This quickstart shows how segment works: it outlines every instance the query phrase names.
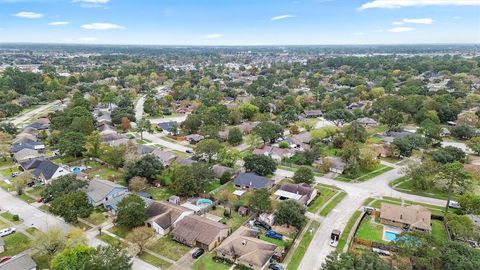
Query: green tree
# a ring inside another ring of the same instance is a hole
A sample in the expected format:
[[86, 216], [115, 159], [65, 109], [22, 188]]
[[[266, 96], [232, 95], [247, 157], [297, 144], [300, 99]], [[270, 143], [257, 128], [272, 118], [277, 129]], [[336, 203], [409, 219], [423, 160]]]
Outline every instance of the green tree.
[[448, 211], [451, 198], [455, 192], [459, 193], [463, 193], [471, 185], [470, 176], [464, 171], [462, 163], [456, 161], [454, 162], [445, 164], [442, 166], [440, 171], [435, 178], [436, 184], [442, 186], [444, 190], [448, 193], [448, 197], [447, 202], [445, 209], [445, 213], [449, 212]]
[[424, 135], [427, 140], [427, 143], [430, 144], [440, 142], [442, 141], [441, 135], [440, 135], [442, 128], [439, 124], [429, 119], [425, 119], [420, 125], [420, 126], [417, 132]]
[[57, 198], [52, 201], [50, 211], [54, 214], [62, 217], [66, 222], [73, 223], [77, 223], [78, 217], [85, 218], [89, 217], [93, 209], [88, 199], [87, 195], [83, 192], [74, 192], [72, 193], [68, 193]]
[[234, 127], [229, 129], [228, 136], [227, 140], [230, 145], [239, 145], [242, 141], [243, 140], [243, 136], [241, 131], [238, 127]]
[[126, 252], [119, 247], [107, 246], [99, 246], [93, 254], [89, 258], [85, 263], [83, 267], [78, 270], [88, 270], [92, 269], [99, 270], [109, 270], [113, 269], [118, 270], [132, 270], [132, 263], [131, 258]]
[[62, 229], [58, 227], [53, 227], [44, 232], [39, 232], [41, 231], [35, 233], [34, 238], [32, 242], [32, 247], [39, 252], [48, 256], [51, 257], [65, 248], [66, 244], [66, 235]]
[[445, 223], [453, 237], [458, 240], [464, 241], [472, 239], [478, 238], [479, 234], [476, 230], [473, 222], [468, 216], [464, 215], [459, 215], [452, 213], [447, 213], [445, 216]]
[[343, 130], [346, 139], [351, 141], [363, 143], [367, 140], [368, 135], [366, 130], [364, 126], [356, 121], [353, 121], [351, 124], [344, 127]]
[[400, 126], [403, 122], [403, 116], [399, 111], [392, 109], [388, 109], [382, 113], [380, 117], [380, 122], [388, 126], [389, 131], [393, 131], [401, 129], [400, 128]]
[[91, 133], [95, 130], [95, 126], [94, 125], [93, 120], [91, 117], [85, 118], [87, 117], [74, 117], [70, 127], [71, 132], [72, 131], [82, 133], [85, 135], [89, 135]]
[[296, 183], [302, 183], [311, 184], [314, 180], [314, 173], [312, 169], [310, 167], [306, 166], [302, 166], [296, 170], [294, 174], [293, 179], [295, 182]]
[[283, 130], [281, 126], [272, 122], [261, 122], [254, 128], [253, 132], [260, 137], [261, 137], [265, 144], [266, 143], [274, 143], [276, 139], [280, 138], [283, 134]]
[[273, 159], [271, 157], [263, 155], [249, 155], [244, 158], [244, 166], [247, 171], [256, 173], [257, 174], [263, 176], [274, 173], [277, 167], [277, 165]]
[[252, 104], [248, 103], [242, 103], [238, 108], [239, 111], [242, 115], [243, 119], [246, 119], [251, 120], [255, 114], [259, 112], [259, 108], [256, 106]]
[[154, 181], [157, 176], [161, 175], [164, 168], [160, 160], [158, 160], [155, 156], [151, 155], [145, 155], [138, 160], [132, 163], [127, 163], [125, 170], [125, 178], [128, 182], [132, 178], [136, 176], [144, 177], [150, 182]]
[[199, 114], [190, 114], [190, 116], [189, 114], [183, 123], [182, 121], [182, 126], [183, 130], [189, 134], [197, 133], [200, 128], [202, 124], [202, 116]]
[[440, 257], [441, 256], [440, 251], [438, 248], [438, 244], [433, 237], [429, 234], [418, 232], [407, 232], [399, 235], [396, 241], [391, 244], [398, 249], [398, 254], [399, 256], [408, 258], [413, 269], [421, 269], [430, 270], [439, 269]]
[[194, 178], [192, 170], [190, 166], [176, 166], [171, 170], [173, 171], [172, 175], [173, 175], [172, 179], [173, 183], [172, 187], [174, 188], [176, 194], [180, 196], [189, 197], [196, 195], [199, 191], [199, 187], [198, 184]]
[[116, 223], [119, 225], [129, 229], [143, 225], [145, 222], [147, 217], [146, 214], [146, 206], [145, 202], [142, 198], [135, 194], [130, 194], [124, 198], [118, 203], [117, 208], [117, 214]]
[[480, 253], [478, 250], [474, 249], [463, 243], [459, 242], [449, 241], [446, 245], [442, 247], [441, 254], [441, 269], [452, 270], [454, 269], [459, 270], [472, 270], [477, 269], [480, 264]]
[[321, 270], [349, 270], [353, 269], [358, 270], [388, 270], [391, 268], [376, 254], [371, 252], [347, 253], [340, 254], [333, 252], [327, 256], [326, 261], [322, 265]]
[[32, 181], [33, 181], [34, 177], [29, 171], [25, 171], [13, 179], [13, 183], [16, 189], [17, 193], [17, 195], [21, 195], [22, 194], [24, 189], [27, 185], [29, 183]]
[[344, 173], [349, 176], [354, 177], [358, 175], [360, 168], [360, 149], [358, 143], [353, 142], [349, 141], [346, 141], [343, 145], [343, 146], [340, 152], [340, 155], [342, 159], [345, 163], [346, 164], [345, 171]]
[[447, 147], [437, 149], [437, 150], [433, 151], [430, 153], [432, 160], [443, 164], [450, 163], [456, 161], [463, 163], [465, 162], [466, 156], [465, 152], [459, 148], [451, 146], [447, 146]]
[[401, 138], [395, 138], [392, 143], [398, 150], [401, 156], [407, 157], [411, 156], [413, 150], [417, 150], [426, 146], [426, 143], [425, 138], [417, 134], [412, 134]]
[[293, 226], [299, 229], [305, 224], [307, 219], [305, 216], [306, 208], [299, 203], [293, 200], [288, 200], [286, 201], [281, 201], [278, 205], [278, 207], [274, 214], [276, 224], [283, 225]]
[[142, 118], [138, 123], [137, 128], [137, 132], [140, 132], [141, 140], [143, 140], [143, 134], [144, 132], [151, 133], [152, 131], [151, 122], [149, 120]]
[[459, 203], [465, 213], [470, 214], [480, 215], [480, 195], [475, 194], [471, 192], [467, 192], [461, 196], [458, 200]]
[[50, 265], [52, 270], [63, 270], [67, 269], [74, 270], [84, 269], [83, 266], [90, 257], [95, 251], [95, 249], [90, 247], [81, 245], [66, 249], [56, 255], [52, 260]]
[[205, 160], [209, 162], [212, 160], [213, 156], [217, 154], [223, 147], [220, 142], [217, 141], [219, 140], [211, 139], [205, 139], [196, 144], [195, 151], [195, 155], [201, 159]]
[[86, 141], [85, 148], [86, 150], [85, 155], [89, 157], [98, 158], [102, 155], [103, 151], [102, 150], [102, 141], [101, 136], [99, 132], [95, 131], [86, 137], [85, 140]]
[[249, 197], [249, 204], [251, 209], [257, 213], [271, 212], [272, 208], [272, 202], [270, 198], [270, 195], [267, 189], [261, 188], [263, 189], [258, 189], [253, 192], [252, 196]]
[[85, 149], [84, 147], [85, 145], [85, 138], [83, 134], [78, 132], [68, 132], [64, 134], [60, 137], [59, 144], [59, 149], [61, 153], [67, 155], [72, 156], [76, 158], [79, 156], [81, 156]]
[[336, 110], [331, 110], [326, 113], [324, 118], [332, 122], [338, 127], [338, 126], [342, 126], [344, 123], [352, 121], [354, 118], [353, 114], [349, 111], [345, 109], [334, 109]]
[[125, 159], [126, 148], [124, 145], [112, 146], [105, 145], [102, 149], [101, 159], [105, 162], [117, 169], [123, 166]]
[[474, 136], [474, 134], [475, 134], [473, 129], [467, 126], [462, 125], [458, 125], [458, 126], [453, 127], [450, 129], [451, 133], [452, 136], [458, 139], [463, 140], [468, 140]]
[[73, 175], [66, 175], [62, 176], [47, 184], [45, 190], [41, 194], [45, 201], [48, 202], [53, 200], [65, 194], [74, 192], [79, 190], [83, 187], [87, 185], [87, 182], [79, 180]]
[[224, 147], [218, 152], [217, 157], [217, 161], [221, 164], [225, 166], [232, 167], [234, 166], [238, 159], [240, 159], [241, 155], [240, 151], [235, 148], [230, 148]]
[[467, 141], [466, 144], [476, 155], [480, 155], [480, 136], [476, 136]]

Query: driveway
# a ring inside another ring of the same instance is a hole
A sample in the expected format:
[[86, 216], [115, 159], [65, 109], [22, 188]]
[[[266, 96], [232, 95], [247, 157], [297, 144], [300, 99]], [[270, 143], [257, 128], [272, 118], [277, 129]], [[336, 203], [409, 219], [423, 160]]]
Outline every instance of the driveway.
[[136, 105], [135, 106], [135, 115], [136, 121], [138, 124], [139, 120], [141, 120], [143, 116], [144, 108], [145, 96], [141, 96], [137, 101]]

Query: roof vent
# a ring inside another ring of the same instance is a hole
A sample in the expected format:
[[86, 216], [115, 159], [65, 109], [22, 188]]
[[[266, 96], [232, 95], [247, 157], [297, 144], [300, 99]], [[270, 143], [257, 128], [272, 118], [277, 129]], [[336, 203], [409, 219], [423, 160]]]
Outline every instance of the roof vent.
[[245, 245], [247, 244], [246, 240], [242, 240], [242, 245], [246, 246]]

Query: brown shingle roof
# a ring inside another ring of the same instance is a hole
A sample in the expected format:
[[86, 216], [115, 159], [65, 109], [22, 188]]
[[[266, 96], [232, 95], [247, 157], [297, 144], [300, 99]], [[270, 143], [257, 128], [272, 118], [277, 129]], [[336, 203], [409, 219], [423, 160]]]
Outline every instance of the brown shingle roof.
[[153, 221], [164, 229], [170, 228], [174, 222], [185, 212], [192, 212], [187, 208], [166, 202], [160, 201], [154, 201], [148, 206], [147, 211], [147, 218], [153, 218]]
[[207, 245], [209, 245], [216, 240], [219, 234], [223, 230], [227, 230], [230, 228], [228, 226], [196, 215], [191, 215], [184, 218], [176, 224], [175, 228], [172, 230], [171, 235], [176, 239], [182, 242], [191, 243], [198, 242]]
[[381, 209], [380, 218], [396, 222], [408, 224], [412, 227], [430, 231], [431, 229], [431, 212], [424, 207], [419, 205], [403, 206], [394, 205], [386, 203], [381, 203]]

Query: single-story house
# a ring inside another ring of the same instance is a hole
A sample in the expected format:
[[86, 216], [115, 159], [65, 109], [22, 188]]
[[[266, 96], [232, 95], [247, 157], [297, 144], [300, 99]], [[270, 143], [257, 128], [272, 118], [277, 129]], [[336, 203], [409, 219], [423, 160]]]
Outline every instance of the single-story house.
[[199, 134], [192, 134], [185, 136], [185, 139], [191, 144], [195, 144], [199, 142], [204, 139], [204, 136], [203, 136]]
[[[118, 205], [119, 202], [132, 193], [128, 192], [125, 192], [106, 201], [105, 200], [103, 204], [106, 210], [114, 214], [116, 213]], [[152, 203], [152, 200], [146, 197], [142, 196], [140, 195], [142, 194], [138, 194], [140, 198], [144, 201], [147, 207]]]
[[306, 133], [297, 134], [293, 136], [292, 135], [292, 139], [295, 144], [299, 144], [303, 143], [307, 144], [310, 143], [310, 142], [312, 138], [310, 132], [304, 132]]
[[378, 126], [378, 122], [371, 118], [367, 117], [364, 117], [354, 120], [358, 123], [368, 127], [374, 127]]
[[2, 263], [0, 263], [0, 270], [36, 270], [37, 266], [29, 254], [21, 254], [19, 255], [13, 256], [13, 257]]
[[151, 146], [139, 144], [137, 144], [137, 154], [141, 156], [144, 155], [152, 153], [156, 148]]
[[177, 158], [177, 156], [170, 152], [161, 150], [159, 149], [155, 149], [151, 154], [161, 161], [164, 166], [167, 167]]
[[62, 176], [66, 175], [70, 173], [67, 169], [60, 166], [54, 163], [49, 160], [42, 160], [38, 165], [33, 171], [32, 174], [43, 182], [45, 183]]
[[274, 181], [258, 175], [254, 173], [241, 173], [237, 175], [238, 176], [234, 179], [233, 183], [236, 188], [245, 189], [258, 189], [265, 188], [269, 189], [273, 186], [274, 182]]
[[264, 146], [263, 148], [255, 149], [252, 154], [259, 155], [265, 155], [270, 157], [278, 162], [282, 160], [284, 158], [288, 158], [292, 157], [295, 153], [295, 151], [289, 148], [281, 148], [273, 146]]
[[404, 131], [394, 132], [396, 131], [390, 131], [392, 132], [388, 132], [383, 135], [380, 136], [383, 142], [388, 143], [394, 142], [393, 141], [394, 139], [399, 138], [403, 138], [414, 133], [406, 131]]
[[147, 226], [152, 228], [161, 235], [166, 235], [171, 229], [178, 222], [187, 216], [193, 214], [194, 212], [188, 209], [178, 205], [167, 202], [161, 201], [152, 201], [152, 203], [148, 206], [147, 211], [147, 220], [146, 222]]
[[86, 189], [86, 193], [89, 201], [92, 205], [96, 207], [113, 198], [121, 195], [128, 192], [128, 188], [117, 184], [111, 181], [103, 180], [99, 179], [95, 179], [90, 181]]
[[158, 124], [158, 126], [162, 131], [163, 133], [168, 134], [173, 134], [173, 130], [174, 132], [177, 127], [178, 127], [178, 123], [175, 121], [170, 121], [166, 122], [163, 122]]
[[36, 169], [45, 159], [44, 157], [39, 157], [33, 159], [19, 162], [20, 167], [25, 171]]
[[29, 149], [30, 148], [25, 148], [17, 152], [13, 155], [14, 161], [16, 161], [18, 163], [34, 159], [38, 157], [42, 156], [37, 150]]
[[37, 136], [29, 133], [19, 133], [12, 142], [12, 144], [18, 144], [25, 143], [34, 142], [38, 141]]
[[175, 240], [191, 247], [195, 246], [202, 248], [207, 251], [210, 251], [217, 246], [226, 238], [227, 238], [230, 232], [230, 228], [226, 225], [197, 215], [189, 215], [178, 222], [170, 234]]
[[276, 245], [265, 241], [258, 238], [259, 232], [250, 229], [244, 226], [242, 226], [222, 243], [216, 250], [217, 256], [225, 257], [256, 270], [266, 269], [269, 262], [278, 249]]
[[49, 129], [50, 125], [48, 124], [37, 122], [33, 122], [27, 126], [33, 128], [34, 128], [34, 129], [39, 131], [40, 130], [45, 130]]
[[385, 225], [394, 226], [405, 229], [415, 231], [427, 232], [431, 232], [432, 227], [431, 224], [431, 212], [426, 208], [420, 205], [402, 206], [385, 203], [382, 202], [380, 212], [380, 222]]
[[321, 110], [306, 110], [308, 111], [304, 111], [305, 116], [308, 118], [314, 118], [321, 117], [323, 114]]
[[13, 153], [19, 152], [20, 151], [24, 149], [30, 149], [40, 151], [44, 149], [45, 149], [45, 145], [41, 142], [38, 142], [34, 141], [36, 142], [32, 142], [18, 143], [12, 144], [10, 151]]
[[285, 200], [290, 199], [295, 200], [304, 205], [308, 205], [314, 200], [318, 193], [316, 189], [309, 186], [308, 184], [304, 183], [298, 184], [286, 183], [281, 185], [279, 189], [274, 193], [279, 200]]

